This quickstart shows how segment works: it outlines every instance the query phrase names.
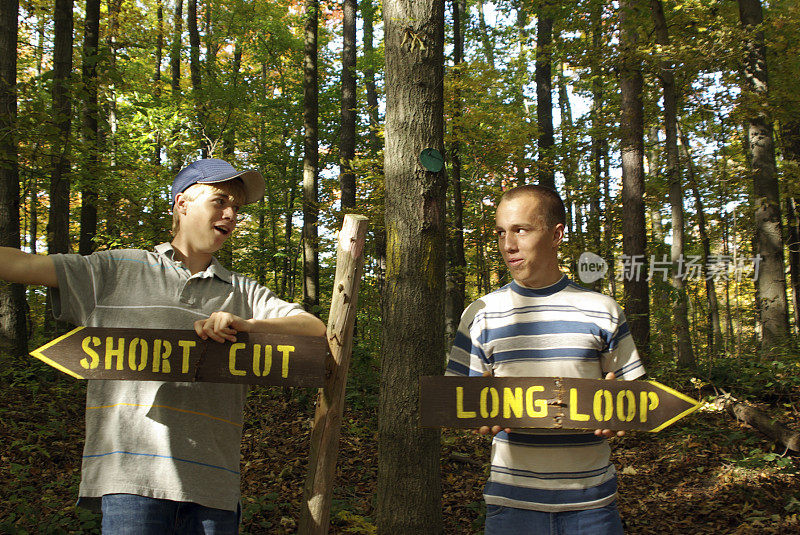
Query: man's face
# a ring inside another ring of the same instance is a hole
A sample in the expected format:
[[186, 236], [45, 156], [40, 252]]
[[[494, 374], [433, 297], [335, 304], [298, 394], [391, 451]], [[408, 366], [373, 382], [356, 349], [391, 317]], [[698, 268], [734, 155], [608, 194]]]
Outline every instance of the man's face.
[[563, 237], [564, 228], [562, 223], [548, 229], [544, 222], [543, 211], [539, 199], [532, 195], [521, 195], [509, 200], [502, 200], [496, 212], [496, 228], [500, 252], [514, 280], [526, 287], [539, 288], [553, 284], [561, 278], [561, 273], [558, 267], [558, 247]]
[[184, 238], [191, 243], [192, 247], [196, 252], [209, 253], [213, 254], [221, 248], [225, 242], [232, 234], [236, 226], [239, 207], [233, 196], [222, 188], [204, 188], [197, 196], [179, 194], [177, 201], [177, 209], [181, 211], [182, 215], [179, 232], [184, 234]]

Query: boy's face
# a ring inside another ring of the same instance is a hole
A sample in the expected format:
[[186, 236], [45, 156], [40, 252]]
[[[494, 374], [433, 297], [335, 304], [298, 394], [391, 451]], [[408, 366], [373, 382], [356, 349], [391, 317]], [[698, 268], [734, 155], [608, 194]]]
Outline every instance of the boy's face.
[[193, 186], [185, 192], [178, 195], [176, 202], [176, 208], [179, 212], [181, 218], [178, 232], [183, 239], [187, 241], [195, 252], [208, 253], [212, 254], [219, 250], [232, 234], [236, 226], [238, 213], [240, 206], [231, 193], [227, 192], [225, 188], [202, 188], [198, 195], [185, 194], [198, 186]]
[[552, 228], [548, 228], [544, 221], [543, 212], [540, 202], [534, 195], [523, 195], [501, 202], [496, 211], [496, 228], [500, 252], [514, 280], [526, 287], [539, 288], [553, 284], [562, 277], [558, 266], [558, 247], [563, 237], [563, 225], [559, 224]]

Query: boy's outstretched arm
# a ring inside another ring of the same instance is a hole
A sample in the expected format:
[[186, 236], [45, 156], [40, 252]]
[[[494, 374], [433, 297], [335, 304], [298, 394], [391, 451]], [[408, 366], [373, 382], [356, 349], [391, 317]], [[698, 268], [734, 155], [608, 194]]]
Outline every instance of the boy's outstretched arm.
[[0, 247], [0, 279], [10, 282], [33, 285], [42, 285], [57, 288], [58, 282], [54, 263], [50, 257], [46, 255], [29, 254], [14, 248], [6, 247]]
[[281, 318], [259, 319], [245, 319], [227, 312], [217, 311], [204, 320], [199, 320], [194, 323], [195, 330], [200, 338], [204, 340], [209, 338], [221, 343], [225, 341], [236, 342], [236, 332], [256, 332], [276, 334], [291, 334], [311, 336], [325, 336], [327, 329], [325, 325], [318, 317], [306, 312]]

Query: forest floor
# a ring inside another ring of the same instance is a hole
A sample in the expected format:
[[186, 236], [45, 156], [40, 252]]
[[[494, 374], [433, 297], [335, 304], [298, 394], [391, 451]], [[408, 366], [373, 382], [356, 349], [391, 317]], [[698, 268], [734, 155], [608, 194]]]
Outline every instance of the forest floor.
[[[800, 534], [800, 459], [775, 451], [772, 443], [752, 429], [745, 428], [725, 414], [710, 409], [699, 411], [658, 434], [634, 433], [611, 441], [620, 484], [620, 509], [628, 534]], [[24, 534], [99, 533], [98, 515], [75, 507], [83, 436], [83, 414], [85, 385], [35, 363], [25, 373], [6, 373], [2, 378], [3, 403], [0, 407], [0, 486], [0, 533]], [[283, 389], [256, 389], [249, 396], [242, 450], [242, 534], [295, 534], [302, 496], [312, 414], [312, 392], [288, 394]], [[374, 533], [374, 492], [377, 473], [377, 423], [374, 388], [348, 390], [331, 517], [331, 534]], [[484, 509], [480, 493], [488, 471], [489, 439], [458, 430], [445, 430], [442, 435], [443, 512], [446, 534], [481, 534]]]

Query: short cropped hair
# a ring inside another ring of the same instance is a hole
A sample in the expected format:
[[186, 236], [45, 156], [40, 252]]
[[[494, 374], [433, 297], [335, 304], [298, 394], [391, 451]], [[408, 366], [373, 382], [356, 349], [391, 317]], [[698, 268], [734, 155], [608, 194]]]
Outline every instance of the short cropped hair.
[[544, 223], [548, 228], [552, 228], [559, 224], [566, 226], [566, 212], [564, 204], [558, 193], [554, 189], [544, 186], [527, 184], [518, 186], [505, 191], [500, 198], [501, 203], [505, 200], [511, 200], [525, 195], [529, 195], [536, 198], [541, 204], [543, 209], [542, 218]]
[[[214, 183], [195, 183], [184, 191], [182, 193], [183, 198], [189, 201], [197, 199], [201, 194], [206, 193], [210, 194], [221, 193], [227, 195], [236, 203], [243, 204], [246, 197], [246, 190], [244, 184], [239, 180], [233, 179], [222, 182]], [[176, 235], [180, 226], [180, 219], [178, 211], [173, 207], [172, 236]]]

